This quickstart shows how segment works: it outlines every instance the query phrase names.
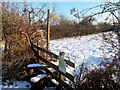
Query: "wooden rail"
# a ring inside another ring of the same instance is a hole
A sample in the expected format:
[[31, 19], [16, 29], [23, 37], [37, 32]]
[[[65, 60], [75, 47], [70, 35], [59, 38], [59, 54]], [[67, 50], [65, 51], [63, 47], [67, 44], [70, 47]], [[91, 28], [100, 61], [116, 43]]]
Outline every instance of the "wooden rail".
[[[37, 45], [32, 44], [34, 48], [35, 48], [51, 56], [57, 59], [58, 59], [59, 56], [49, 51], [37, 46]], [[64, 59], [66, 61], [66, 65], [67, 64], [72, 67], [75, 68], [75, 64], [72, 62], [68, 60]]]

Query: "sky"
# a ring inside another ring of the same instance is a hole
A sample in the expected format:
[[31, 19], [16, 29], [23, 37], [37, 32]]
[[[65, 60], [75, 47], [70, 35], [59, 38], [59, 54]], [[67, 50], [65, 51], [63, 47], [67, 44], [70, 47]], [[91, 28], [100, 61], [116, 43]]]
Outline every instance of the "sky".
[[[75, 8], [79, 10], [77, 11], [83, 11], [81, 10], [87, 9], [92, 7], [97, 6], [101, 4], [104, 4], [106, 1], [106, 0], [101, 1], [97, 0], [100, 2], [55, 2], [54, 5], [55, 3], [58, 8], [56, 12], [58, 12], [56, 13], [60, 15], [60, 14], [64, 15], [69, 19], [75, 19], [75, 17], [74, 16], [70, 14], [70, 9]], [[101, 22], [105, 22], [104, 21], [106, 18], [107, 17], [110, 15], [107, 13], [100, 15], [95, 17], [97, 21]], [[95, 8], [91, 10], [87, 13], [85, 14], [88, 15], [98, 12], [102, 11], [103, 10], [99, 8]], [[107, 1], [116, 2], [118, 1], [116, 0], [107, 0]], [[54, 3], [49, 2], [52, 4]], [[107, 23], [109, 21], [108, 19]], [[111, 16], [110, 19], [112, 18]], [[116, 14], [118, 14], [117, 12]]]
[[[49, 3], [51, 6], [54, 5], [57, 7], [56, 12], [57, 15], [63, 15], [69, 19], [79, 21], [79, 20], [75, 18], [71, 13], [70, 15], [70, 11], [73, 7], [74, 8], [78, 9], [79, 12], [85, 9], [91, 8], [92, 7], [97, 6], [101, 4], [103, 4], [103, 2], [59, 2], [53, 3], [51, 2]], [[103, 22], [103, 19], [107, 18], [105, 17], [109, 15], [108, 14], [103, 14], [101, 17], [100, 15], [95, 17], [97, 21], [98, 20], [99, 22]], [[85, 14], [88, 15], [98, 12], [103, 10], [99, 8], [95, 8], [91, 10], [87, 13]]]
[[[63, 15], [67, 17], [69, 19], [77, 19], [72, 15], [70, 13], [70, 9], [75, 8], [79, 10], [77, 11], [82, 11], [82, 10], [90, 8], [98, 5], [102, 4], [107, 1], [116, 2], [120, 0], [16, 0], [18, 1], [14, 0], [9, 0], [13, 2], [15, 1], [16, 2], [21, 2], [19, 1], [26, 2], [38, 2], [34, 4], [37, 5], [39, 1], [40, 2], [44, 2], [48, 3], [48, 4], [51, 10], [53, 6], [57, 7], [56, 12], [55, 10], [56, 15], [59, 15], [57, 16], [62, 15]], [[85, 15], [90, 15], [92, 13], [98, 12], [103, 10], [99, 8], [94, 8], [96, 9], [93, 9]], [[98, 18], [101, 23], [106, 17], [107, 15], [108, 17], [108, 14], [103, 14], [101, 17], [100, 15], [96, 17], [97, 20]], [[6, 1], [8, 0], [3, 0]]]
[[[47, 1], [48, 7], [50, 10], [51, 12], [54, 6], [56, 8], [55, 13], [55, 15], [59, 15], [57, 16], [62, 15], [63, 15], [69, 19], [76, 19], [71, 13], [70, 15], [70, 11], [73, 7], [74, 8], [78, 9], [78, 11], [83, 11], [81, 10], [87, 9], [92, 7], [97, 6], [103, 3], [101, 2], [48, 2]], [[100, 11], [100, 9], [98, 8], [96, 8], [87, 13], [89, 15], [94, 12], [94, 13]], [[36, 6], [40, 6], [39, 3], [35, 3], [34, 5]]]
[[[62, 14], [71, 19], [72, 17], [73, 19], [73, 15], [70, 14], [70, 9], [75, 8], [79, 10], [77, 11], [81, 11], [88, 8], [99, 5], [102, 3], [100, 2], [60, 2], [58, 3], [57, 1], [56, 5], [58, 5], [58, 10], [56, 11], [60, 14]], [[99, 9], [94, 9], [93, 12], [97, 12], [98, 10]], [[89, 12], [89, 14], [90, 14], [90, 13]]]

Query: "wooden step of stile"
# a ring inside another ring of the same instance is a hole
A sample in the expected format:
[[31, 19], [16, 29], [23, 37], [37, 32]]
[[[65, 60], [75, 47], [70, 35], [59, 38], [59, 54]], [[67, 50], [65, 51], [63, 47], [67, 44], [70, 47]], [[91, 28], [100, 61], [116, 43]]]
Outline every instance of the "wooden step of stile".
[[36, 76], [31, 78], [30, 81], [34, 83], [39, 82], [41, 80], [42, 80], [47, 77], [47, 74], [40, 74]]
[[52, 68], [47, 68], [49, 71], [53, 73], [57, 71], [56, 70]]
[[45, 64], [41, 64], [38, 63], [34, 64], [29, 64], [28, 63], [27, 68], [46, 68], [48, 66]]

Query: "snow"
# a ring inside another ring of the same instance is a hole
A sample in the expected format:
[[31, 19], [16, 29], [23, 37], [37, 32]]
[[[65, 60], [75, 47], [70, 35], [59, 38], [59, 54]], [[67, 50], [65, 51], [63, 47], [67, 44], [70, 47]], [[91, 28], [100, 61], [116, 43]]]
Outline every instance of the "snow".
[[37, 67], [43, 67], [48, 65], [45, 65], [37, 63], [38, 64], [30, 64], [27, 66], [28, 68]]
[[[12, 85], [10, 85], [6, 83], [3, 84], [5, 85], [0, 85], [0, 90], [2, 90], [2, 88], [25, 88], [25, 90], [29, 89], [31, 87], [30, 83], [29, 83], [25, 81], [14, 81]], [[28, 87], [27, 88], [27, 86], [28, 86]]]
[[52, 68], [49, 68], [47, 69], [53, 73], [56, 71], [56, 70]]
[[34, 82], [38, 82], [41, 78], [42, 79], [48, 75], [46, 74], [42, 74], [38, 75], [30, 79], [32, 80], [29, 81], [36, 83]]
[[56, 87], [47, 87], [42, 90], [56, 90]]
[[51, 81], [57, 85], [59, 85], [59, 81], [58, 83], [55, 79], [51, 79]]
[[108, 52], [108, 47], [110, 48], [111, 46], [109, 44], [107, 45], [106, 46], [105, 52], [104, 53], [102, 47], [104, 46], [103, 39], [101, 36], [101, 34], [93, 34], [95, 35], [90, 35], [81, 37], [65, 38], [54, 40], [51, 41], [50, 44], [51, 51], [56, 54], [59, 55], [59, 53], [63, 51], [64, 53], [65, 51], [65, 58], [75, 63], [76, 66], [75, 69], [70, 68], [72, 67], [67, 67], [66, 71], [70, 73], [74, 73], [74, 72], [76, 68], [76, 72], [78, 70], [79, 66], [83, 63], [87, 63], [87, 67], [88, 65], [89, 69], [92, 69], [96, 67], [96, 65], [100, 64], [104, 57], [110, 58], [112, 56], [110, 55], [114, 55], [114, 53], [111, 54], [111, 53]]
[[0, 85], [0, 90], [2, 90], [2, 85]]
[[65, 56], [66, 58], [71, 60], [77, 64], [79, 64], [86, 60], [90, 60], [88, 58], [94, 57], [99, 58], [102, 56], [102, 50], [98, 49], [102, 46], [102, 38], [98, 37], [98, 35], [94, 34], [96, 35], [82, 36], [84, 37], [70, 38], [65, 38], [51, 41], [51, 51], [57, 54], [58, 56], [59, 54], [59, 52], [64, 51], [66, 55]]

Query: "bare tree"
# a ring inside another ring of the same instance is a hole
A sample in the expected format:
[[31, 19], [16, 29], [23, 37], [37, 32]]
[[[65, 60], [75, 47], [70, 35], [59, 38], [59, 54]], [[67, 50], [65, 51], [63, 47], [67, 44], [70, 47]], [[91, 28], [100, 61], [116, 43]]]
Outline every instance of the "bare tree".
[[[40, 31], [37, 30], [43, 29], [40, 27], [43, 25], [45, 18], [47, 4], [45, 3], [39, 3], [38, 6], [34, 7], [32, 4], [34, 3], [21, 3], [3, 2], [2, 5], [2, 26], [3, 30], [2, 31], [3, 35], [3, 39], [5, 42], [4, 56], [2, 60], [4, 66], [3, 67], [3, 78], [4, 80], [9, 79], [13, 79], [17, 77], [21, 74], [20, 69], [26, 63], [28, 63], [25, 61], [29, 61], [32, 59], [36, 60], [30, 48], [30, 46], [25, 35], [21, 33], [23, 32], [27, 34], [33, 41], [34, 39], [34, 43], [37, 43], [39, 38], [39, 40], [43, 39], [43, 36], [42, 36]], [[17, 74], [12, 74], [15, 73]]]

